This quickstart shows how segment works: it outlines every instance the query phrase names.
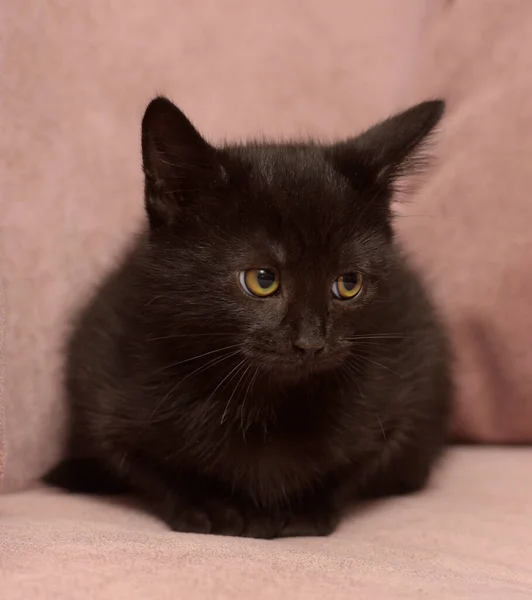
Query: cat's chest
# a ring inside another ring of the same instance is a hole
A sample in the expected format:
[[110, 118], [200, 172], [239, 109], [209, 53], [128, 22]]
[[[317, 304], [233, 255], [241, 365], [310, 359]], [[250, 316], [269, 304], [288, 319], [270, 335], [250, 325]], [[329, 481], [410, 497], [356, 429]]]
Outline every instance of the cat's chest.
[[268, 423], [256, 423], [245, 432], [235, 429], [232, 434], [220, 441], [216, 463], [216, 467], [223, 479], [254, 494], [273, 501], [280, 495], [295, 493], [308, 487], [314, 482], [320, 481], [352, 460], [351, 450], [352, 432], [333, 415], [295, 414], [287, 413]]

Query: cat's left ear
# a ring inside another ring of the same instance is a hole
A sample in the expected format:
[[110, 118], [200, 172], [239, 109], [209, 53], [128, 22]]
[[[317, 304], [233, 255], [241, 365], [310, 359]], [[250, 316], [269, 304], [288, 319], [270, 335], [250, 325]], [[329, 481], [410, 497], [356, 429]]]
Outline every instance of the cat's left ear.
[[146, 110], [142, 122], [142, 154], [145, 177], [145, 203], [151, 227], [171, 224], [179, 217], [179, 213], [187, 208], [197, 198], [208, 193], [223, 178], [223, 170], [217, 159], [216, 150], [200, 134], [182, 111], [166, 98], [158, 97], [151, 101]]
[[372, 127], [357, 137], [335, 144], [327, 150], [327, 154], [337, 169], [356, 185], [364, 185], [384, 191], [390, 190], [396, 178], [406, 175], [418, 165], [419, 152], [424, 142], [439, 122], [444, 112], [445, 104], [441, 99], [421, 103], [389, 118]]

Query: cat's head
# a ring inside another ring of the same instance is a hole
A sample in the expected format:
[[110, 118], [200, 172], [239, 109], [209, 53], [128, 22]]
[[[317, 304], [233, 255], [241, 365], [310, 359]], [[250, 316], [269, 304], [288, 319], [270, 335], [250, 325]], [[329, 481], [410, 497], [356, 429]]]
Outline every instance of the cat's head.
[[165, 98], [155, 98], [147, 108], [142, 124], [142, 145], [145, 180], [145, 200], [150, 228], [146, 265], [149, 287], [149, 307], [155, 332], [180, 348], [189, 347], [191, 356], [213, 351], [211, 359], [226, 357], [228, 365], [247, 364], [284, 376], [299, 375], [336, 367], [349, 355], [358, 335], [374, 332], [401, 279], [394, 270], [399, 269], [391, 224], [390, 202], [396, 179], [413, 165], [419, 147], [441, 118], [444, 107], [443, 101], [424, 102], [379, 124], [360, 135], [335, 144], [303, 143], [253, 143], [213, 147], [201, 136], [182, 112]]

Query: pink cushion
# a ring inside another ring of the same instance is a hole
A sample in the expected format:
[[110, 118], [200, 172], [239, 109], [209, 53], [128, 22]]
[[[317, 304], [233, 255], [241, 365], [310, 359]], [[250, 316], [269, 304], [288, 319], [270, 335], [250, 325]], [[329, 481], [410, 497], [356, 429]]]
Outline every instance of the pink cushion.
[[449, 3], [431, 23], [426, 32], [426, 43], [412, 100], [443, 94], [448, 99], [448, 114], [437, 151], [439, 161], [415, 201], [401, 207], [400, 231], [412, 255], [423, 268], [452, 329], [456, 355], [456, 376], [458, 387], [455, 432], [460, 438], [491, 442], [532, 442], [532, 67], [532, 1], [473, 0]]
[[5, 432], [4, 395], [4, 346], [5, 324], [5, 312], [3, 282], [0, 276], [0, 488], [1, 490], [5, 466], [5, 447], [4, 438]]
[[112, 501], [34, 490], [0, 497], [0, 563], [2, 598], [9, 600], [208, 600], [351, 600], [360, 599], [383, 600], [414, 599], [446, 600], [465, 599], [500, 600], [526, 600], [532, 589], [532, 483], [530, 476], [532, 449], [455, 449], [427, 491], [421, 494], [383, 501], [356, 510], [330, 538], [298, 538], [269, 541], [174, 533], [143, 511]]

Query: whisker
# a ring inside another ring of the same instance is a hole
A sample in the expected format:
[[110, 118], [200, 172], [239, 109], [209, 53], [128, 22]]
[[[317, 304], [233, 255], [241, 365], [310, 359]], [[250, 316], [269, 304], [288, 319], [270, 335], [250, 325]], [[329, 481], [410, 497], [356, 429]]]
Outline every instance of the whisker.
[[364, 375], [364, 373], [360, 367], [360, 366], [356, 364], [353, 359], [356, 357], [352, 356], [351, 355], [351, 360], [346, 361], [346, 366], [349, 366], [353, 371], [359, 375]]
[[358, 334], [360, 335], [350, 336], [343, 339], [350, 340], [362, 340], [369, 339], [367, 340], [376, 339], [407, 339], [410, 337], [403, 334]]
[[221, 420], [221, 424], [225, 423], [225, 419], [229, 410], [232, 400], [240, 384], [247, 373], [248, 373], [252, 366], [250, 363], [245, 369], [244, 367], [242, 374], [238, 380], [226, 404]]
[[169, 297], [172, 295], [169, 293], [165, 293], [167, 294], [161, 294], [150, 299], [144, 306], [144, 308], [146, 308], [156, 301], [163, 298]]
[[253, 387], [256, 379], [259, 372], [259, 367], [256, 367], [255, 371], [250, 380], [248, 384], [244, 398], [240, 408], [240, 419], [241, 429], [243, 436], [244, 441], [246, 441], [246, 434], [247, 428], [244, 427], [244, 413], [247, 401], [248, 396]]
[[374, 413], [380, 426], [384, 441], [387, 438], [385, 430], [382, 423], [381, 419], [377, 410], [373, 410]]
[[216, 357], [212, 359], [205, 364], [196, 369], [177, 382], [157, 404], [151, 414], [147, 422], [147, 424], [153, 423], [154, 416], [160, 409], [169, 396], [170, 397], [180, 385], [193, 376], [202, 372], [238, 354], [239, 350], [220, 357]]
[[211, 394], [209, 396], [207, 400], [207, 404], [209, 402], [217, 391], [222, 385], [230, 377], [244, 365], [247, 360], [248, 359], [244, 358], [230, 371], [226, 375], [219, 383], [215, 388]]
[[370, 346], [375, 346], [379, 348], [385, 348], [387, 347], [386, 342], [388, 340], [366, 340], [360, 339], [362, 340], [348, 340], [353, 342], [353, 346], [356, 348], [363, 346], [363, 347]]
[[178, 361], [174, 363], [168, 365], [160, 369], [162, 371], [184, 364], [207, 356], [242, 346], [242, 344], [234, 344], [224, 347], [216, 349]]
[[361, 354], [357, 354], [356, 357], [357, 358], [361, 360], [364, 360], [375, 365], [387, 370], [395, 375], [401, 379], [404, 377], [389, 367], [371, 359], [366, 356]]
[[[348, 383], [350, 382], [354, 383], [360, 396], [365, 399], [365, 396], [361, 388], [357, 378], [358, 375], [362, 375], [364, 373], [354, 364], [349, 363], [351, 362], [345, 362], [345, 373], [348, 377]], [[344, 371], [341, 372], [344, 373]]]
[[164, 336], [149, 338], [146, 339], [147, 342], [151, 342], [168, 340], [184, 338], [192, 339], [192, 340], [198, 337], [233, 337], [236, 335], [234, 333], [224, 332], [201, 332], [203, 333], [175, 334], [171, 334], [167, 336]]

